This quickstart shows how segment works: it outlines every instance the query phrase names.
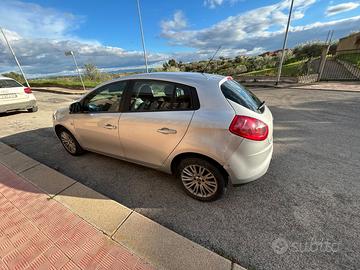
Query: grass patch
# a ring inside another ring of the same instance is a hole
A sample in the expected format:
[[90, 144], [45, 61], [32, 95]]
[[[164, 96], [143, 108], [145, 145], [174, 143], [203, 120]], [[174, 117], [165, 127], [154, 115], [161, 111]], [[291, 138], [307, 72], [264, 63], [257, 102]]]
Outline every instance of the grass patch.
[[[67, 78], [55, 78], [39, 79], [35, 79], [29, 80], [29, 84], [33, 87], [58, 87], [74, 89], [82, 89], [83, 87], [79, 78], [73, 78], [69, 77]], [[92, 88], [96, 86], [101, 83], [103, 82], [101, 81], [96, 81], [84, 80], [84, 84], [86, 88]]]
[[350, 54], [343, 54], [336, 56], [339, 59], [350, 63], [360, 68], [360, 53], [352, 53]]
[[[282, 71], [282, 76], [294, 77], [298, 76], [301, 70], [302, 65], [305, 61], [298, 61], [283, 66]], [[276, 76], [278, 71], [278, 67], [273, 67], [275, 68], [270, 68], [241, 74], [241, 76]]]
[[[64, 76], [62, 77], [52, 77], [48, 78], [30, 79], [29, 84], [33, 87], [57, 87], [73, 89], [84, 89], [78, 76]], [[95, 80], [91, 80], [84, 76], [83, 79], [84, 84], [87, 89], [93, 88], [102, 83], [116, 78], [132, 74], [135, 73], [126, 73], [116, 74], [104, 73], [99, 79]]]

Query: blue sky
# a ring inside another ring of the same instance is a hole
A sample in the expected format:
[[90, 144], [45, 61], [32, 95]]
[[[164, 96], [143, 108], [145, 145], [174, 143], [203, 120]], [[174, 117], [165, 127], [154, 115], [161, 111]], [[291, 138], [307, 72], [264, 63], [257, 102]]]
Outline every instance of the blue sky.
[[[106, 70], [142, 66], [142, 51], [137, 12], [135, 0], [120, 1], [110, 0], [99, 1], [41, 0], [26, 1], [2, 0], [0, 4], [0, 25], [5, 31], [27, 73], [34, 75], [43, 74], [65, 74], [73, 72], [72, 62], [62, 54], [66, 50], [73, 50], [76, 54], [80, 64], [91, 62]], [[231, 57], [241, 54], [253, 55], [280, 48], [290, 1], [211, 0], [179, 1], [141, 0], [143, 20], [146, 42], [150, 63], [155, 66], [168, 59], [173, 58], [184, 61], [207, 59], [218, 46], [223, 45], [220, 55]], [[289, 38], [289, 47], [311, 40], [325, 40], [328, 29], [335, 29], [335, 39], [353, 32], [360, 30], [360, 0], [349, 1], [339, 0], [330, 1], [320, 0], [296, 0]], [[17, 70], [1, 37], [0, 39], [0, 72]]]

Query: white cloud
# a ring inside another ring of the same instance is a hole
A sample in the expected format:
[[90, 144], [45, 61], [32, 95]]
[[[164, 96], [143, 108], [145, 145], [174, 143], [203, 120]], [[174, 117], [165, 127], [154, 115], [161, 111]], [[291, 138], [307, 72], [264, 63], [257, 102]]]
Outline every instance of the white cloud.
[[205, 0], [204, 2], [204, 6], [206, 6], [213, 9], [214, 8], [223, 4], [224, 0]]
[[162, 30], [166, 32], [168, 31], [179, 30], [183, 29], [187, 27], [187, 21], [184, 14], [181, 10], [179, 10], [175, 12], [172, 19], [170, 20], [164, 20], [160, 23]]
[[[252, 50], [256, 47], [257, 41], [266, 38], [272, 37], [276, 32], [268, 30], [275, 27], [280, 32], [285, 27], [287, 19], [287, 13], [290, 5], [290, 1], [282, 1], [278, 3], [258, 8], [239, 14], [235, 16], [231, 16], [221, 21], [210, 27], [198, 30], [190, 30], [168, 31], [163, 28], [162, 36], [169, 39], [170, 44], [185, 46], [201, 49], [214, 49], [221, 45], [225, 48]], [[299, 0], [295, 2], [295, 13], [294, 20], [301, 18], [306, 9], [316, 1], [314, 0]]]
[[[57, 10], [49, 8], [45, 8], [36, 4], [10, 0], [1, 0], [0, 7], [0, 23], [19, 60], [23, 66], [26, 73], [31, 74], [66, 74], [70, 73], [74, 70], [72, 59], [64, 55], [65, 50], [73, 50], [76, 54], [79, 65], [91, 62], [101, 68], [107, 69], [138, 66], [143, 65], [143, 56], [142, 51], [129, 51], [116, 47], [105, 46], [96, 41], [90, 40], [84, 40], [74, 35], [73, 32], [75, 25], [81, 25], [85, 18], [82, 16], [61, 12]], [[11, 71], [17, 71], [17, 68], [2, 35], [0, 35], [0, 73]], [[168, 57], [169, 55], [161, 54], [149, 53], [149, 60], [150, 64], [160, 62]]]
[[[128, 51], [118, 47], [104, 46], [100, 44], [92, 43], [87, 43], [75, 40], [60, 40], [41, 38], [24, 38], [17, 34], [16, 39], [12, 38], [11, 43], [13, 48], [26, 73], [33, 74], [58, 73], [71, 73], [74, 69], [72, 59], [64, 55], [64, 51], [73, 50], [75, 53], [80, 66], [86, 63], [94, 63], [100, 68], [115, 68], [139, 66], [143, 65], [143, 56], [142, 51]], [[0, 38], [0, 74], [12, 70], [16, 70], [14, 61], [8, 49], [4, 40]], [[150, 53], [148, 56], [150, 64], [160, 62], [169, 57], [165, 54]]]
[[341, 13], [349, 11], [355, 9], [360, 6], [360, 3], [358, 2], [348, 2], [339, 4], [335, 5], [332, 5], [327, 8], [325, 12], [327, 16], [332, 16]]
[[233, 5], [237, 2], [242, 1], [243, 0], [204, 0], [204, 3], [203, 1], [204, 6], [209, 8], [211, 9], [215, 9], [217, 7], [222, 5], [226, 2], [227, 2], [231, 5]]
[[[275, 4], [261, 7], [239, 14], [235, 16], [231, 16], [207, 28], [195, 30], [188, 29], [177, 31], [163, 31], [162, 36], [168, 39], [169, 44], [190, 47], [200, 50], [210, 50], [214, 51], [220, 44], [227, 54], [233, 56], [242, 53], [254, 54], [259, 52], [259, 48], [265, 50], [272, 50], [281, 48], [290, 4], [290, 0], [279, 2]], [[353, 17], [341, 20], [326, 22], [319, 22], [303, 25], [297, 22], [295, 27], [291, 27], [290, 31], [288, 44], [290, 47], [303, 42], [315, 40], [324, 39], [329, 29], [335, 29], [335, 39], [346, 35], [352, 31], [360, 30], [360, 17]], [[304, 17], [306, 10], [317, 1], [315, 0], [296, 0], [294, 6], [294, 11], [292, 19], [292, 23]]]
[[45, 8], [40, 5], [13, 0], [1, 0], [0, 19], [0, 25], [5, 28], [16, 32], [20, 35], [26, 37], [33, 36], [51, 38], [60, 38], [69, 37], [72, 30], [79, 26], [84, 21], [84, 17], [58, 11], [51, 8]]

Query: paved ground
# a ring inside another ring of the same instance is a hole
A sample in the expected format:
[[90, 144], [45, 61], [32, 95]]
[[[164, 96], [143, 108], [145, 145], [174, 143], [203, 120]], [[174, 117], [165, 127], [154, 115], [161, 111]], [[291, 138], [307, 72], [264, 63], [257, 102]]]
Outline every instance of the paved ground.
[[107, 238], [99, 231], [56, 201], [49, 200], [47, 195], [1, 164], [0, 165], [0, 269], [26, 269], [30, 270], [47, 269], [55, 270], [60, 269], [66, 270], [87, 269], [125, 269], [144, 270], [153, 268], [138, 257], [119, 245]]
[[329, 81], [331, 82], [322, 82], [314, 83], [307, 85], [306, 85], [295, 86], [291, 88], [303, 89], [316, 90], [337, 91], [340, 90], [344, 91], [355, 92], [360, 92], [360, 82], [335, 82]]
[[235, 188], [230, 187], [224, 198], [213, 203], [200, 203], [186, 196], [175, 179], [162, 173], [125, 162], [90, 153], [80, 157], [73, 157], [65, 153], [50, 127], [52, 110], [68, 102], [75, 97], [45, 93], [36, 93], [40, 108], [39, 112], [4, 115], [0, 118], [0, 139], [34, 158], [78, 180], [88, 186], [114, 199], [177, 232], [251, 269], [356, 269], [360, 263], [360, 169], [358, 163], [360, 159], [360, 122], [359, 111], [360, 97], [359, 93], [289, 89], [272, 89], [254, 90], [260, 98], [266, 100], [272, 111], [275, 118], [274, 143], [274, 156], [268, 173], [257, 181]]
[[84, 94], [89, 90], [77, 89], [71, 89], [59, 87], [32, 87], [33, 92], [34, 91], [43, 92], [53, 93], [64, 94], [78, 95], [82, 95]]

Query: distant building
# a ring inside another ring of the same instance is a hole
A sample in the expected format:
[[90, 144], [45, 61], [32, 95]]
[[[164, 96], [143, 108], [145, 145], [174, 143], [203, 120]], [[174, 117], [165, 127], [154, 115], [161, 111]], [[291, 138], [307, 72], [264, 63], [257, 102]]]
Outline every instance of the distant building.
[[360, 32], [356, 32], [358, 33], [354, 33], [346, 37], [340, 39], [338, 43], [336, 51], [336, 55], [342, 54], [353, 53], [360, 53]]
[[[276, 56], [283, 51], [281, 50], [283, 49], [281, 49], [274, 51], [270, 51], [260, 54], [259, 56], [263, 57], [268, 56]], [[285, 49], [286, 52], [290, 50], [291, 49]]]

